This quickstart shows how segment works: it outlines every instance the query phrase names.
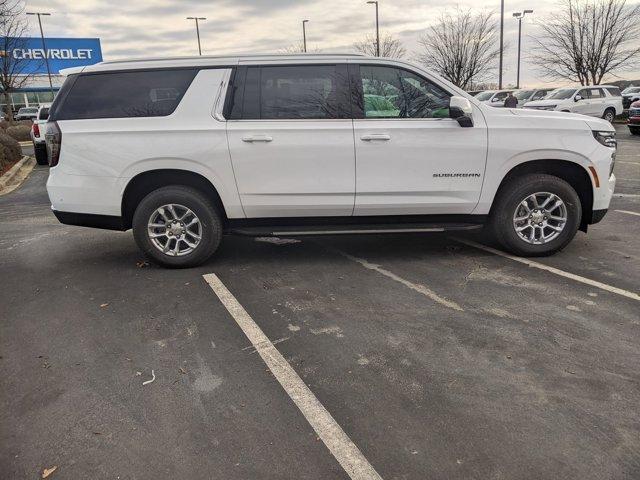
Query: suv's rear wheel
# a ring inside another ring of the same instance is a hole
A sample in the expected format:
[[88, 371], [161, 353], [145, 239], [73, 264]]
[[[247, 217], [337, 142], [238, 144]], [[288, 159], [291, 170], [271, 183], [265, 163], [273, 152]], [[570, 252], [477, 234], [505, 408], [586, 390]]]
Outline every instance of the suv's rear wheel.
[[217, 249], [221, 240], [222, 224], [219, 214], [211, 203], [198, 191], [189, 187], [177, 185], [160, 188], [147, 195], [136, 208], [132, 222], [134, 237], [138, 245], [147, 257], [156, 262], [167, 267], [180, 268], [196, 266], [207, 260]]
[[612, 124], [615, 119], [616, 113], [614, 109], [612, 108], [607, 108], [604, 113], [602, 118], [606, 120]]
[[497, 241], [507, 250], [520, 256], [543, 256], [552, 254], [564, 248], [574, 237], [580, 224], [582, 212], [580, 200], [576, 192], [566, 181], [554, 176], [543, 174], [530, 174], [515, 179], [502, 188], [495, 200], [490, 221], [492, 231]]

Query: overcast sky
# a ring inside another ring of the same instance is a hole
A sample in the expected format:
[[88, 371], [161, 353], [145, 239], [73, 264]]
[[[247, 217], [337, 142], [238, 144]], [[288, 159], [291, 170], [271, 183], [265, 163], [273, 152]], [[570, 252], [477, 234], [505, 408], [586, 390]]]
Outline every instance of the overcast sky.
[[[190, 55], [198, 54], [194, 22], [184, 19], [188, 16], [208, 17], [200, 27], [203, 54], [227, 54], [247, 52], [274, 52], [301, 41], [302, 34], [301, 21], [307, 18], [307, 42], [309, 48], [317, 48], [324, 52], [352, 52], [354, 43], [375, 32], [375, 7], [364, 0], [60, 0], [26, 0], [26, 10], [51, 12], [52, 16], [43, 18], [46, 37], [100, 37], [104, 60], [136, 57]], [[419, 47], [417, 42], [420, 36], [445, 8], [455, 8], [456, 3], [444, 0], [380, 0], [380, 34], [389, 33], [401, 39], [411, 56]], [[523, 21], [523, 59], [521, 82], [524, 86], [544, 85], [547, 80], [528, 64], [526, 57], [531, 45], [530, 35], [535, 35], [537, 28], [535, 23], [543, 21], [557, 9], [555, 0], [516, 0], [505, 2], [505, 39], [512, 45], [505, 55], [505, 84], [516, 82], [517, 21], [512, 16], [512, 12], [533, 9], [535, 13]], [[500, 4], [496, 0], [494, 9], [491, 3], [479, 0], [460, 0], [459, 7], [477, 9], [487, 8], [495, 10], [497, 20]], [[640, 79], [640, 70], [621, 73], [622, 78]], [[32, 35], [39, 35], [37, 22], [30, 16]], [[640, 0], [628, 0], [634, 5]]]

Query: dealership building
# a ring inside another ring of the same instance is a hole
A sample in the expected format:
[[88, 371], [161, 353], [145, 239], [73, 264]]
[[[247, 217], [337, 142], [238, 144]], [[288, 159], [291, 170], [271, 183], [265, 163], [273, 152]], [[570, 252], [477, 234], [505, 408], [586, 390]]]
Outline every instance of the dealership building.
[[[102, 61], [100, 38], [45, 38], [46, 54], [41, 37], [32, 37], [8, 44], [20, 46], [1, 54], [8, 56], [20, 63], [20, 73], [28, 78], [27, 82], [20, 88], [10, 93], [11, 106], [14, 111], [27, 106], [37, 106], [42, 103], [50, 103], [66, 78], [59, 73], [62, 69], [73, 67], [91, 65]], [[51, 88], [47, 71], [47, 61], [51, 75]], [[0, 103], [1, 109], [5, 111], [5, 103]]]

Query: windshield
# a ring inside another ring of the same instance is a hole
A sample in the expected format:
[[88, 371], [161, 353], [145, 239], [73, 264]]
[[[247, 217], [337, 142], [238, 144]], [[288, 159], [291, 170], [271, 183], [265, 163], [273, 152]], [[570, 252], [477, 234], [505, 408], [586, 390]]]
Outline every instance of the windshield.
[[527, 99], [528, 98], [532, 95], [534, 91], [532, 90], [525, 90], [521, 91], [518, 91], [514, 93], [514, 96], [519, 100]]
[[573, 94], [577, 91], [574, 89], [560, 89], [548, 95], [547, 99], [567, 99], [573, 96]]
[[629, 87], [625, 89], [624, 89], [622, 93], [640, 93], [640, 87]]
[[495, 93], [495, 91], [485, 91], [476, 95], [476, 98], [481, 101], [489, 100]]

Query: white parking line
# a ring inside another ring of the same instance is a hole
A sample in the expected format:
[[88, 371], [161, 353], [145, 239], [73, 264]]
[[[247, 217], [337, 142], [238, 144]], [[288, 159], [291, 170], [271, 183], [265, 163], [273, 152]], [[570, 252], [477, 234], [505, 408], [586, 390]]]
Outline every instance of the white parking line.
[[215, 274], [207, 274], [203, 277], [245, 334], [268, 367], [285, 391], [294, 402], [317, 434], [352, 480], [383, 480], [352, 441], [279, 352], [273, 344], [233, 295]]
[[416, 284], [397, 275], [381, 267], [366, 260], [351, 255], [336, 249], [334, 251], [347, 258], [361, 265], [366, 268], [377, 272], [402, 284], [407, 287], [424, 295], [439, 304], [458, 311], [463, 311], [463, 308], [455, 302], [442, 297], [425, 286], [420, 284]]
[[620, 213], [630, 214], [631, 215], [640, 216], [640, 213], [631, 211], [621, 210], [613, 210]]
[[616, 294], [638, 301], [640, 301], [640, 296], [636, 293], [622, 289], [587, 278], [530, 260], [525, 258], [518, 257], [467, 239], [454, 238], [452, 239], [458, 242], [476, 248], [504, 257], [529, 266], [550, 272], [563, 277], [567, 278]]

